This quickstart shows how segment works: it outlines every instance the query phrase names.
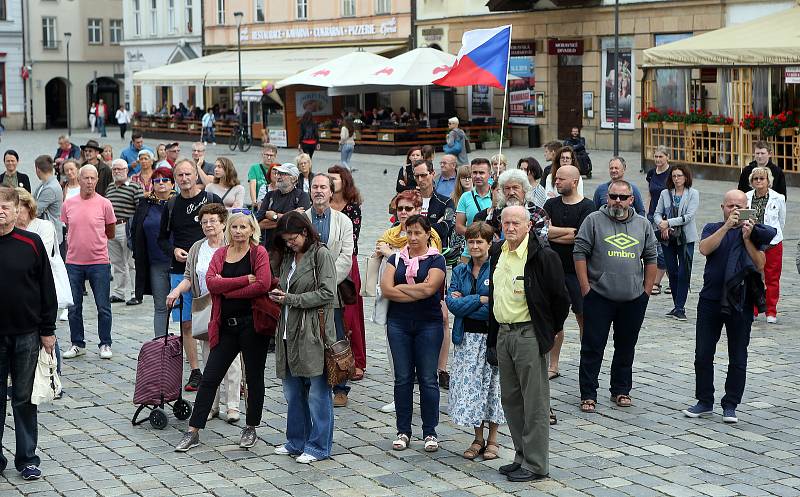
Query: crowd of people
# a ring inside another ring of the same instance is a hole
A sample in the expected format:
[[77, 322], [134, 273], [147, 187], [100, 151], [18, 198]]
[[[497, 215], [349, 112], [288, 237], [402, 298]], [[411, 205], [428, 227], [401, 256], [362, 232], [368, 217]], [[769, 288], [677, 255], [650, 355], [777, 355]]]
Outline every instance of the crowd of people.
[[[205, 142], [192, 143], [191, 158], [183, 157], [177, 141], [149, 148], [137, 132], [117, 159], [94, 139], [79, 147], [62, 135], [55, 156], [41, 155], [33, 161], [40, 185], [32, 192], [29, 178], [17, 170], [19, 155], [13, 150], [4, 151], [5, 172], [0, 177], [0, 272], [16, 275], [2, 291], [30, 305], [13, 307], [0, 322], [0, 370], [10, 373], [17, 443], [15, 465], [26, 480], [41, 477], [36, 449], [36, 408], [29, 401], [39, 344], [62, 361], [87, 355], [83, 305], [88, 280], [96, 310], [99, 358], [112, 359], [112, 304], [140, 305], [148, 294], [153, 298], [153, 337], [167, 334], [170, 320], [178, 322], [190, 371], [184, 390], [198, 392], [188, 430], [174, 449], [182, 453], [200, 445], [200, 431], [216, 416], [238, 424], [242, 398], [246, 405], [240, 448], [256, 445], [263, 411], [267, 354], [273, 353], [288, 411], [284, 443], [273, 450], [306, 465], [330, 457], [334, 435], [334, 409], [347, 407], [350, 392], [367, 373], [364, 296], [375, 296], [370, 320], [385, 327], [394, 399], [380, 410], [396, 414], [396, 434], [391, 448], [400, 452], [411, 447], [415, 382], [418, 387], [424, 451], [437, 452], [441, 393], [447, 389], [450, 421], [474, 429], [474, 439], [462, 454], [467, 460], [499, 458], [498, 427], [507, 423], [513, 441], [514, 461], [498, 468], [511, 482], [534, 481], [549, 475], [548, 427], [559, 422], [550, 406], [550, 382], [560, 378], [559, 359], [565, 340], [580, 342], [578, 411], [597, 413], [600, 369], [612, 325], [614, 346], [609, 389], [612, 403], [621, 408], [632, 406], [633, 368], [638, 336], [653, 294], [670, 293], [667, 316], [685, 322], [695, 246], [707, 258], [697, 307], [695, 365], [697, 403], [683, 411], [688, 418], [711, 415], [714, 405], [713, 358], [724, 325], [730, 359], [722, 406], [724, 422], [733, 423], [744, 391], [750, 330], [753, 320], [764, 313], [767, 323], [777, 323], [786, 210], [786, 186], [783, 172], [771, 161], [768, 143], [755, 142], [755, 162], [743, 170], [741, 183], [722, 198], [722, 220], [697, 229], [695, 219], [702, 200], [688, 165], [669, 163], [668, 149], [658, 148], [646, 177], [648, 198], [626, 177], [626, 159], [617, 155], [608, 162], [608, 177], [589, 198], [583, 196], [588, 154], [577, 129], [566, 143], [550, 142], [544, 146], [545, 167], [529, 155], [510, 167], [504, 155], [467, 159], [466, 141], [454, 117], [443, 155], [430, 146], [411, 147], [397, 173], [395, 197], [388, 204], [386, 228], [359, 268], [362, 198], [348, 162], [314, 170], [313, 147], [302, 145], [294, 161], [279, 162], [277, 147], [265, 143], [259, 160], [248, 168], [246, 186], [240, 181], [234, 163], [226, 156], [207, 161]], [[329, 385], [325, 369], [326, 346], [349, 338], [356, 368], [347, 381]], [[62, 355], [55, 334], [59, 306], [71, 333]], [[578, 324], [579, 338], [566, 338], [564, 330], [570, 309]]]

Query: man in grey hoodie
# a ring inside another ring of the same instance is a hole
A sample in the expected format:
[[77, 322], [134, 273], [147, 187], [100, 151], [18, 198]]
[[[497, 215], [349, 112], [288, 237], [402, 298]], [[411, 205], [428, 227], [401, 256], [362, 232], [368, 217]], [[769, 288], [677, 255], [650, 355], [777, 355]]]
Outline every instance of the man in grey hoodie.
[[467, 137], [464, 131], [459, 128], [459, 121], [457, 117], [448, 118], [448, 126], [449, 130], [445, 144], [443, 149], [445, 153], [456, 156], [459, 165], [469, 164], [469, 161], [467, 153]]
[[585, 325], [581, 345], [579, 380], [581, 395], [580, 409], [584, 412], [595, 412], [599, 373], [612, 322], [614, 327], [614, 356], [612, 361], [610, 387], [612, 401], [621, 407], [631, 406], [632, 368], [638, 336], [656, 275], [657, 241], [652, 227], [646, 218], [637, 214], [632, 206], [634, 200], [632, 187], [626, 180], [612, 181], [608, 191], [608, 204], [587, 217], [578, 231], [573, 252], [576, 273], [584, 299], [583, 304]]

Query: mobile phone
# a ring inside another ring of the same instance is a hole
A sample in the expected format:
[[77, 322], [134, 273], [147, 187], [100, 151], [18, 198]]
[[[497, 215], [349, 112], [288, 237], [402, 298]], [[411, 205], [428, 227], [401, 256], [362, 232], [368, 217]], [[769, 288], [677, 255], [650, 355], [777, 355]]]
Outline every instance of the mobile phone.
[[741, 209], [737, 212], [739, 212], [739, 220], [742, 221], [750, 220], [755, 218], [755, 212], [757, 212], [753, 209]]

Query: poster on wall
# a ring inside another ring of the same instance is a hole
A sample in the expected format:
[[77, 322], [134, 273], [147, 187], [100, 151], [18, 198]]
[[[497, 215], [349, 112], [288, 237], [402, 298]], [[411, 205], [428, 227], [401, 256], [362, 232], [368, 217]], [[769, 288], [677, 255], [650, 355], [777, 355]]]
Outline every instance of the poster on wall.
[[[632, 51], [628, 48], [620, 48], [617, 68], [614, 67], [614, 50], [605, 49], [602, 53], [602, 65], [603, 83], [601, 87], [601, 128], [614, 128], [614, 121], [618, 116], [620, 129], [634, 129], [635, 77], [635, 69]], [[619, 102], [616, 108], [614, 101], [615, 74], [619, 74]]]
[[308, 111], [317, 116], [332, 115], [332, 109], [331, 100], [326, 91], [298, 91], [295, 93], [296, 105], [296, 116], [301, 117]]
[[510, 56], [509, 73], [519, 78], [508, 81], [508, 100], [509, 122], [520, 124], [535, 124], [536, 106], [534, 93], [535, 83], [535, 45], [531, 42], [512, 42]]
[[468, 111], [470, 119], [485, 117], [493, 117], [492, 100], [493, 96], [492, 87], [481, 85], [476, 85], [468, 88], [468, 95], [469, 107]]

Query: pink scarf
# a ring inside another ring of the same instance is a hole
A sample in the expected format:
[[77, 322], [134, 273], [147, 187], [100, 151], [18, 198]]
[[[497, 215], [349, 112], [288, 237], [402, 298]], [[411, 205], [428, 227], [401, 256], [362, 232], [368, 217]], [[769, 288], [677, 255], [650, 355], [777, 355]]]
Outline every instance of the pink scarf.
[[407, 284], [415, 284], [415, 278], [417, 275], [419, 268], [420, 261], [421, 261], [431, 256], [439, 254], [439, 251], [435, 248], [429, 247], [427, 252], [423, 255], [411, 258], [409, 255], [408, 244], [398, 253], [398, 257], [403, 261], [406, 268], [405, 276]]

